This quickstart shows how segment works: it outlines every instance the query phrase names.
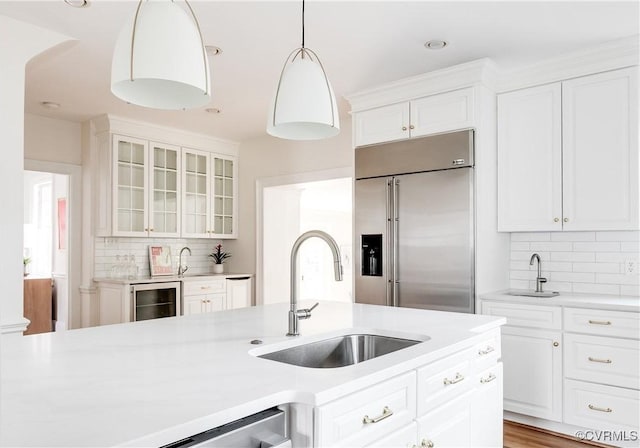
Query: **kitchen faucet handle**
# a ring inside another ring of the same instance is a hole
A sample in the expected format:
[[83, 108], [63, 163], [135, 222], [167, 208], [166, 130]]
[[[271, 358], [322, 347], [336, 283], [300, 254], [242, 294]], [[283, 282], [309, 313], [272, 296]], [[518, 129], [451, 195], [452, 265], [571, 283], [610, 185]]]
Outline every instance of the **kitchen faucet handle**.
[[319, 302], [316, 302], [312, 307], [308, 309], [308, 311], [309, 313], [313, 311], [319, 304]]

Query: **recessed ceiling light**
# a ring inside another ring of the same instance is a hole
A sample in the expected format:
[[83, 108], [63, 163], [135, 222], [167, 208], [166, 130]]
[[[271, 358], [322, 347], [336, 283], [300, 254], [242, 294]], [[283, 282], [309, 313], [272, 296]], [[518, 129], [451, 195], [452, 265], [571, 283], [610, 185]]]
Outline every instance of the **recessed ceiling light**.
[[45, 101], [44, 101], [40, 103], [42, 107], [47, 108], [45, 109], [55, 110], [60, 108], [60, 104], [55, 102]]
[[443, 40], [431, 40], [427, 42], [423, 45], [428, 49], [435, 50], [437, 50], [445, 48], [448, 44], [449, 43]]
[[215, 56], [219, 55], [224, 51], [219, 47], [211, 45], [206, 45], [205, 48], [207, 52], [207, 54], [211, 56]]
[[87, 6], [88, 6], [88, 0], [64, 0], [67, 5], [77, 8], [81, 8]]
[[213, 114], [217, 114], [221, 113], [221, 110], [218, 108], [207, 108], [206, 107], [205, 112]]

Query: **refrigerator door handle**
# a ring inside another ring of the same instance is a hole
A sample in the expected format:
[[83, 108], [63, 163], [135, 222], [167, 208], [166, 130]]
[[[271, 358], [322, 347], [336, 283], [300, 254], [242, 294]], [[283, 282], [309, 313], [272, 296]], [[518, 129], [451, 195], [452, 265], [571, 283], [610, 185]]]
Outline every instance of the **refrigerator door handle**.
[[398, 264], [399, 242], [399, 178], [393, 178], [393, 228], [392, 232], [393, 236], [393, 256], [392, 254], [393, 262], [393, 285], [392, 306], [399, 306], [399, 268]]
[[384, 257], [387, 262], [386, 271], [387, 275], [386, 296], [386, 305], [389, 306], [393, 305], [393, 286], [394, 282], [393, 269], [393, 260], [391, 255], [393, 252], [393, 242], [394, 238], [392, 230], [393, 228], [392, 222], [393, 218], [393, 197], [392, 193], [393, 187], [393, 179], [391, 178], [386, 181], [386, 232], [387, 236], [386, 249], [386, 257]]

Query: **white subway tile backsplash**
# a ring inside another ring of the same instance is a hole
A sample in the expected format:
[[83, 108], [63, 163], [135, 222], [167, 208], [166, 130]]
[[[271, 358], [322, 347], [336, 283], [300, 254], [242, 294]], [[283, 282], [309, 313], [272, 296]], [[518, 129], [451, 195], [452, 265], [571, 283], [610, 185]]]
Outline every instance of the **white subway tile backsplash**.
[[640, 252], [640, 242], [621, 242], [621, 251], [624, 252], [632, 252], [636, 253], [636, 254]]
[[599, 241], [640, 241], [640, 231], [611, 231], [607, 232], [596, 232], [596, 240]]
[[521, 233], [511, 233], [511, 242], [518, 241], [524, 241], [528, 242], [539, 241], [550, 241], [551, 239], [550, 233], [532, 233], [525, 232]]
[[556, 252], [563, 251], [571, 251], [574, 243], [570, 242], [531, 242], [530, 249], [535, 252], [544, 251], [552, 251]]
[[620, 273], [621, 267], [620, 263], [573, 263], [573, 272], [582, 272], [605, 273]]
[[555, 232], [511, 233], [510, 287], [520, 289], [535, 289], [535, 279], [537, 266], [529, 267], [529, 259], [534, 252], [540, 254], [542, 261], [542, 275], [549, 280], [544, 286], [545, 290], [582, 293], [640, 296], [640, 275], [624, 275], [623, 263], [628, 260], [640, 261], [640, 231], [623, 231], [609, 232], [599, 231], [597, 232]]
[[613, 252], [620, 251], [620, 242], [575, 242], [572, 250], [579, 252]]
[[555, 281], [577, 283], [595, 283], [596, 274], [594, 273], [553, 272], [550, 275], [550, 281]]
[[596, 254], [589, 252], [550, 252], [550, 259], [553, 261], [579, 262], [592, 262], [596, 261]]
[[551, 241], [579, 242], [596, 241], [596, 237], [595, 232], [552, 232], [551, 235]]
[[608, 294], [619, 295], [620, 293], [620, 285], [606, 284], [584, 283], [577, 283], [573, 285], [573, 292], [578, 293]]
[[511, 245], [511, 250], [514, 251], [529, 251], [530, 249], [530, 243], [528, 242], [512, 242]]

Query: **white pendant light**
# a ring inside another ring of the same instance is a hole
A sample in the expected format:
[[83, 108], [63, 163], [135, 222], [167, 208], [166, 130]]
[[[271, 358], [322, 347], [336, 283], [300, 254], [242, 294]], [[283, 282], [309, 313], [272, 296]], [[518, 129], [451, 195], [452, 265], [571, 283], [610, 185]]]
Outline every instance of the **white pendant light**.
[[205, 48], [198, 22], [189, 3], [185, 0], [192, 17], [188, 15], [186, 11], [170, 0], [154, 1], [146, 1], [140, 0], [134, 18], [120, 33], [113, 53], [111, 87], [112, 93], [119, 98], [130, 103], [150, 108], [174, 110], [200, 107], [209, 103], [211, 98], [209, 66]]
[[315, 52], [304, 47], [304, 0], [302, 4], [302, 45], [291, 53], [286, 60], [271, 104], [267, 126], [267, 133], [273, 136], [285, 139], [298, 140], [314, 140], [336, 136], [340, 132], [338, 111], [334, 93], [320, 60]]

